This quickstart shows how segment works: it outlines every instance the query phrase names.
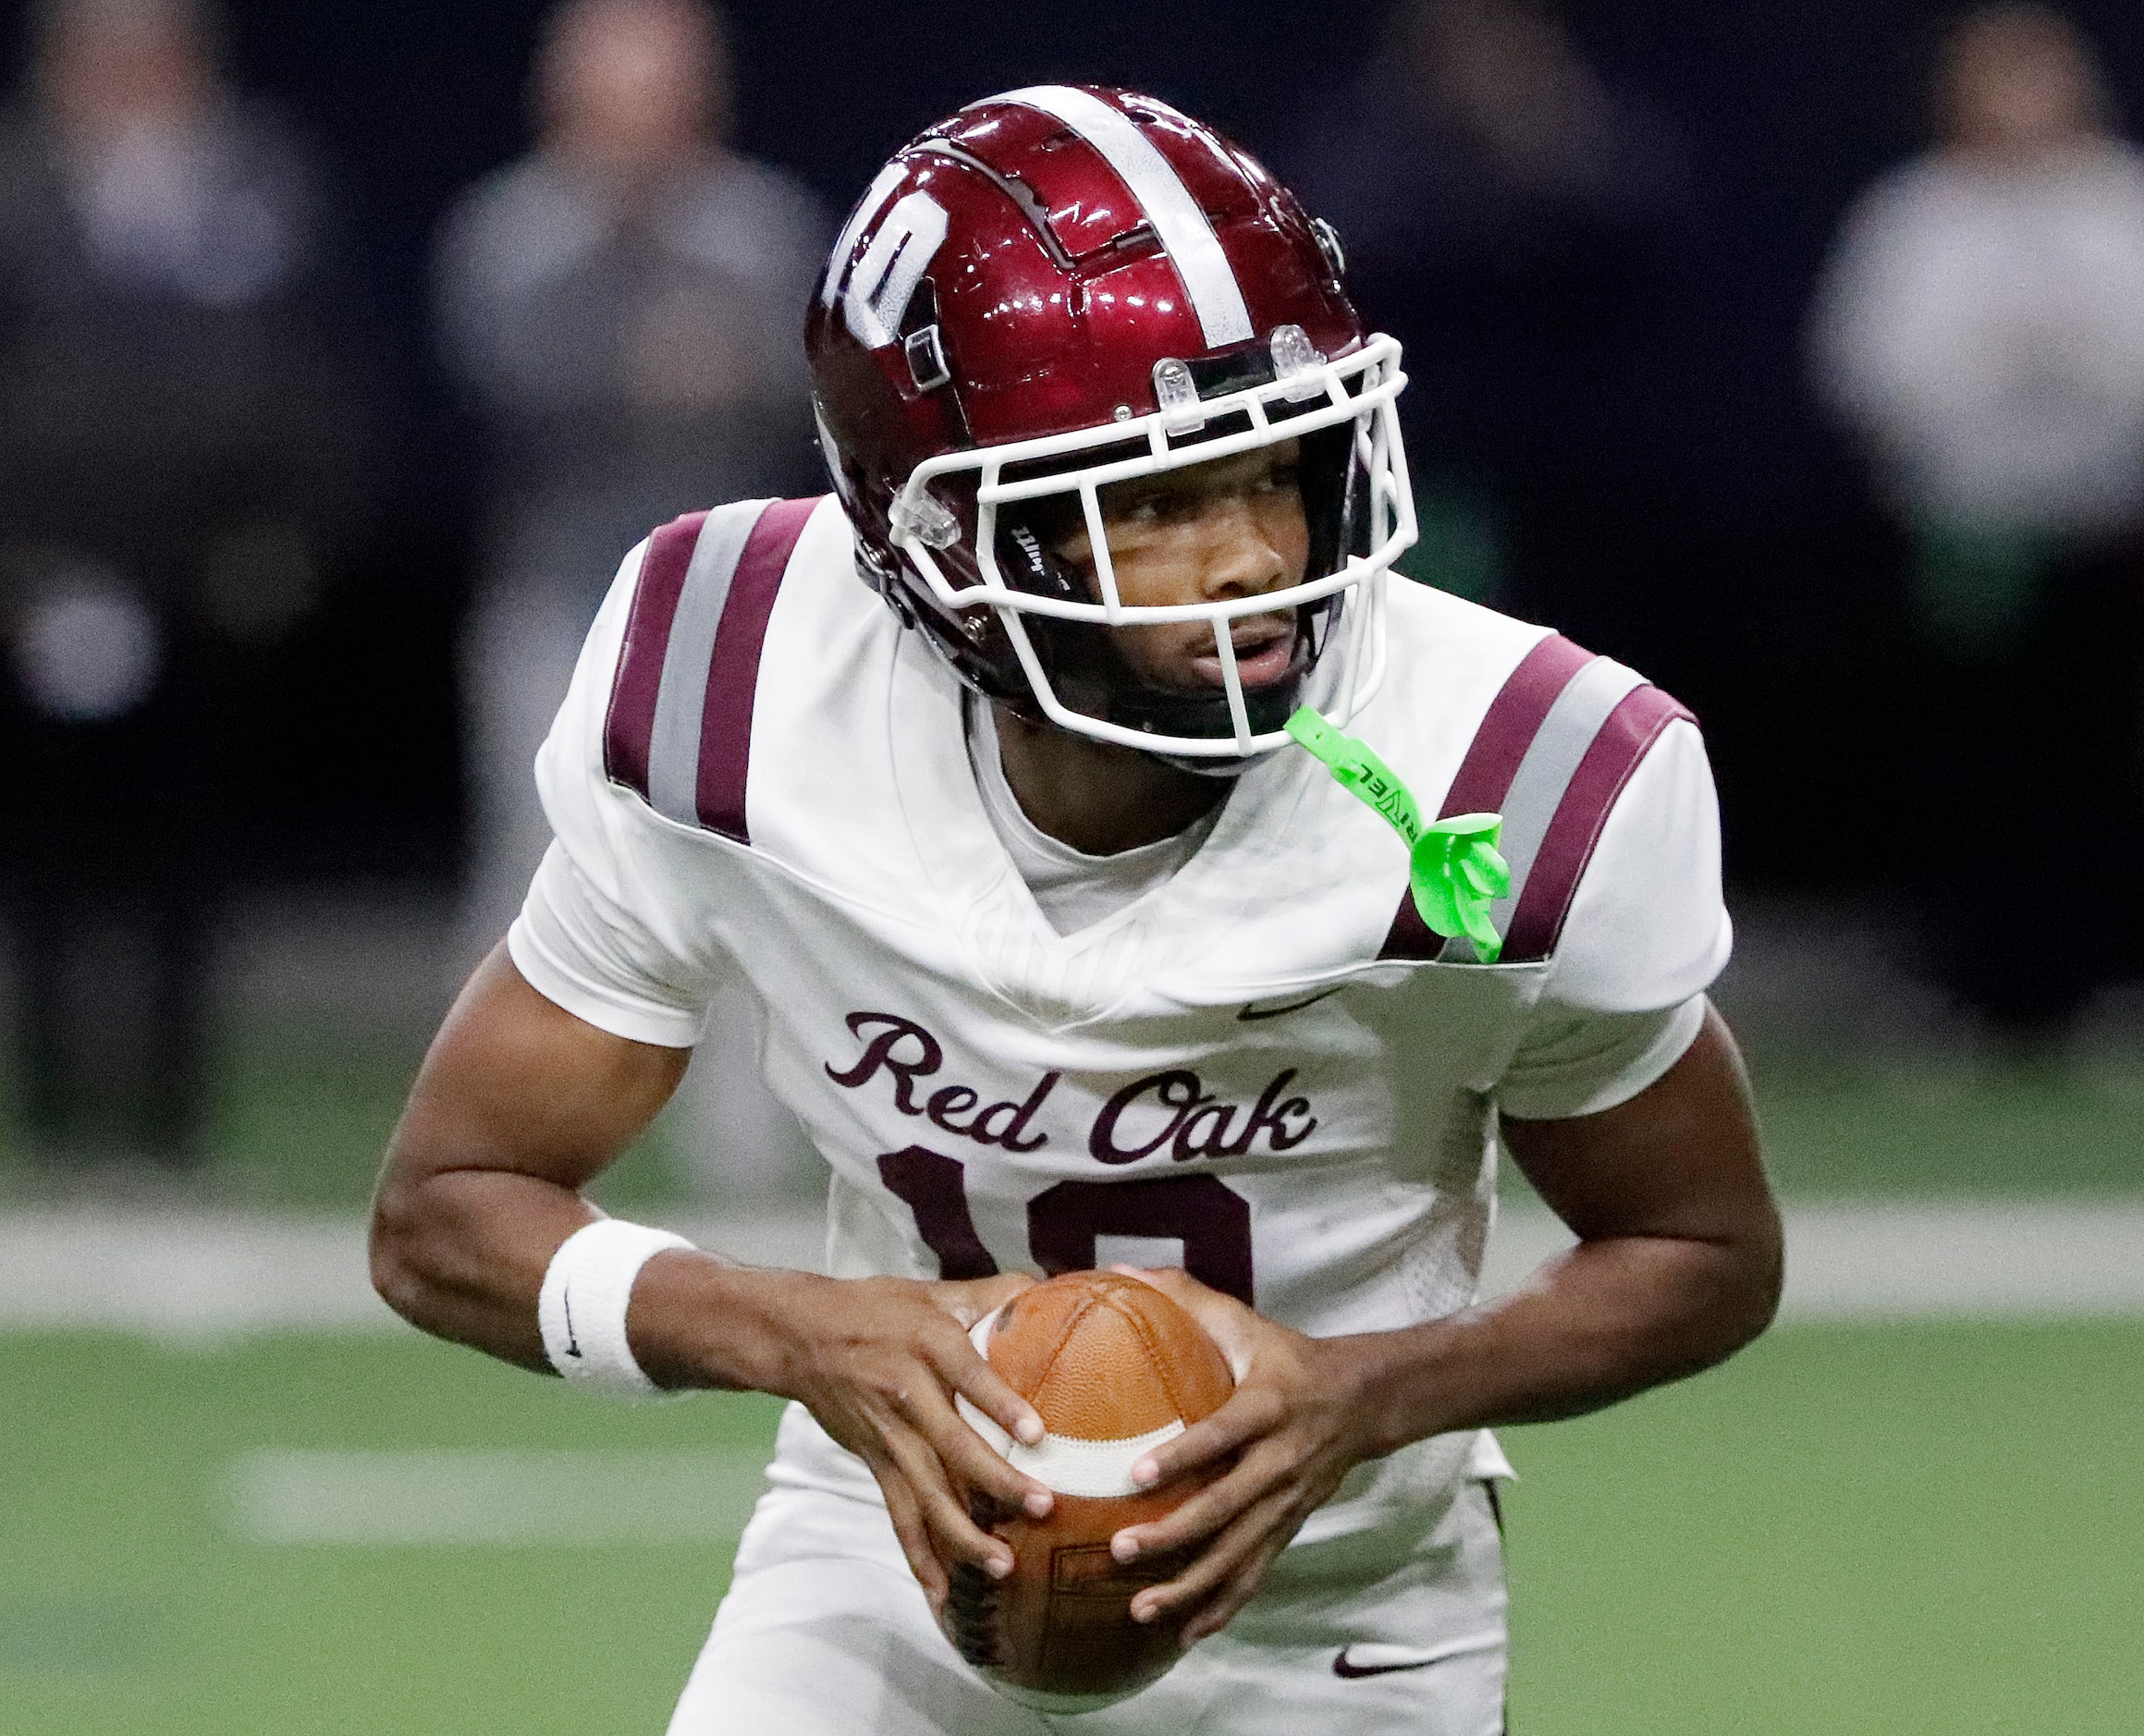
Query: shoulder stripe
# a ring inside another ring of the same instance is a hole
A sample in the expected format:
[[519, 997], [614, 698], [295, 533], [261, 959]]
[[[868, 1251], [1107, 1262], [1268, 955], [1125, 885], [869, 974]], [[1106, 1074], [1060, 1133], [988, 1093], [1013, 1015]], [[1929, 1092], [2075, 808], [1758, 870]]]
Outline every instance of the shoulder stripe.
[[778, 501], [760, 515], [738, 563], [706, 674], [696, 790], [698, 823], [742, 843], [749, 843], [746, 800], [757, 680], [768, 622], [792, 554], [820, 498]]
[[[1540, 848], [1574, 777], [1603, 727], [1628, 695], [1644, 684], [1636, 673], [1607, 657], [1594, 657], [1568, 681], [1543, 719], [1513, 777], [1501, 807], [1504, 821], [1501, 847], [1513, 874], [1512, 894], [1490, 906], [1490, 921], [1506, 938], [1503, 959], [1516, 963], [1529, 957], [1513, 945], [1513, 914], [1525, 895]], [[1471, 943], [1462, 937], [1445, 942], [1440, 955], [1447, 962], [1469, 962], [1475, 958]]]
[[1556, 947], [1581, 878], [1618, 799], [1648, 752], [1671, 723], [1695, 720], [1693, 715], [1667, 693], [1642, 684], [1627, 693], [1600, 727], [1571, 777], [1534, 856], [1531, 870], [1507, 931], [1506, 956], [1517, 959], [1545, 959]]
[[[1625, 666], [1550, 634], [1521, 661], [1485, 715], [1442, 805], [1440, 817], [1485, 811], [1503, 815], [1501, 850], [1513, 872], [1512, 893], [1491, 906], [1490, 920], [1505, 939], [1502, 960], [1516, 963], [1546, 959], [1559, 938], [1572, 899], [1610, 812], [1646, 752], [1668, 723], [1691, 715]], [[1403, 896], [1379, 958], [1469, 963], [1476, 958], [1470, 942], [1436, 935], [1424, 923], [1411, 896]]]
[[754, 691], [767, 622], [791, 553], [818, 501], [745, 502], [679, 520], [652, 538], [635, 593], [606, 727], [604, 761], [610, 779], [631, 788], [667, 818], [746, 841], [745, 795]]
[[698, 775], [710, 667], [733, 581], [747, 543], [767, 503], [748, 501], [708, 513], [687, 570], [667, 643], [650, 745], [647, 796], [651, 805], [669, 819], [689, 825], [698, 824]]
[[1519, 664], [1488, 708], [1448, 792], [1440, 818], [1449, 818], [1463, 813], [1501, 812], [1519, 766], [1554, 703], [1571, 680], [1594, 659], [1592, 654], [1559, 634], [1550, 633], [1537, 644]]
[[[1510, 789], [1546, 720], [1573, 679], [1596, 660], [1594, 655], [1559, 634], [1549, 633], [1533, 647], [1512, 672], [1487, 709], [1448, 791], [1439, 815], [1443, 819], [1468, 813], [1506, 813]], [[1429, 961], [1440, 957], [1448, 943], [1426, 925], [1411, 896], [1403, 895], [1391, 927], [1378, 958]]]
[[604, 750], [606, 772], [611, 779], [647, 794], [649, 776], [649, 751], [668, 641], [682, 587], [706, 514], [693, 513], [680, 518], [652, 534], [638, 575], [606, 721]]

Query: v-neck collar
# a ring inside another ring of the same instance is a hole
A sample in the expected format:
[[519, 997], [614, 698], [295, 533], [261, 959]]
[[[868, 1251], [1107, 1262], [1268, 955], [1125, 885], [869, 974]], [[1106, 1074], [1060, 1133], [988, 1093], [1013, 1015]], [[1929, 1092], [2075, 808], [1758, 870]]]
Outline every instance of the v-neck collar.
[[929, 649], [904, 634], [897, 656], [887, 722], [900, 803], [928, 886], [951, 933], [959, 935], [979, 975], [1000, 996], [1048, 1029], [1062, 1030], [1107, 1017], [1147, 982], [1212, 943], [1211, 920], [1257, 899], [1284, 871], [1281, 834], [1319, 770], [1307, 755], [1283, 752], [1250, 767], [1235, 782], [1203, 843], [1173, 874], [1117, 911], [1069, 935], [1058, 935], [1035, 901], [984, 805], [965, 737], [963, 687]]
[[[1153, 891], [1189, 862], [1211, 833], [1232, 791], [1226, 784], [1209, 789], [1214, 803], [1181, 830], [1129, 850], [1109, 854], [1088, 854], [1042, 830], [1026, 813], [1006, 774], [998, 721], [987, 703], [973, 693], [962, 695], [962, 736], [985, 813], [1018, 873], [1053, 929], [1062, 935], [1094, 924]], [[1064, 919], [1082, 906], [1098, 911], [1069, 929]]]

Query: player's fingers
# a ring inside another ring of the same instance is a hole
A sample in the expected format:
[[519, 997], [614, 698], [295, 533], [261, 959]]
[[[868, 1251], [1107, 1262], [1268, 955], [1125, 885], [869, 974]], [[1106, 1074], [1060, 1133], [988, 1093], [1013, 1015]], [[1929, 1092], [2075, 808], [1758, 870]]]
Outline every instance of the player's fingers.
[[1044, 1423], [1032, 1405], [1009, 1385], [986, 1359], [978, 1354], [963, 1334], [954, 1338], [934, 1339], [925, 1349], [942, 1380], [1015, 1438], [1029, 1446], [1040, 1443], [1046, 1431]]
[[945, 1475], [945, 1469], [929, 1444], [919, 1437], [910, 1436], [889, 1442], [940, 1561], [952, 1564], [970, 1562], [997, 1580], [1009, 1575], [1014, 1563], [1011, 1547], [983, 1529], [972, 1515], [970, 1503], [958, 1496]]
[[1168, 1555], [1218, 1535], [1271, 1497], [1287, 1477], [1293, 1464], [1287, 1454], [1269, 1454], [1253, 1453], [1227, 1474], [1187, 1498], [1171, 1512], [1154, 1522], [1120, 1530], [1111, 1538], [1111, 1553], [1118, 1561], [1126, 1563], [1153, 1555]]
[[947, 1575], [913, 1494], [903, 1476], [890, 1460], [873, 1459], [870, 1463], [885, 1498], [896, 1536], [914, 1574], [936, 1610], [949, 1591]]
[[1156, 1486], [1183, 1473], [1220, 1460], [1278, 1428], [1286, 1417], [1286, 1408], [1277, 1394], [1260, 1388], [1241, 1388], [1219, 1410], [1133, 1463], [1129, 1475], [1140, 1488]]
[[1279, 1489], [1253, 1506], [1191, 1561], [1182, 1572], [1164, 1583], [1141, 1589], [1131, 1602], [1133, 1620], [1147, 1623], [1214, 1601], [1237, 1575], [1248, 1573], [1248, 1586], [1254, 1589], [1272, 1554], [1294, 1529], [1280, 1530], [1292, 1507], [1292, 1492]]
[[1009, 1273], [980, 1279], [934, 1281], [928, 1287], [934, 1301], [966, 1330], [1035, 1284], [1038, 1280], [1025, 1273]]
[[1047, 1517], [1055, 1502], [1046, 1486], [1018, 1471], [963, 1419], [938, 1388], [911, 1394], [905, 1414], [910, 1424], [928, 1441], [953, 1482], [986, 1498], [992, 1505], [1008, 1511], [1024, 1511], [1034, 1518]]
[[1225, 1627], [1257, 1591], [1272, 1563], [1296, 1527], [1292, 1525], [1269, 1536], [1231, 1577], [1219, 1593], [1185, 1622], [1182, 1632], [1184, 1645], [1192, 1645]]

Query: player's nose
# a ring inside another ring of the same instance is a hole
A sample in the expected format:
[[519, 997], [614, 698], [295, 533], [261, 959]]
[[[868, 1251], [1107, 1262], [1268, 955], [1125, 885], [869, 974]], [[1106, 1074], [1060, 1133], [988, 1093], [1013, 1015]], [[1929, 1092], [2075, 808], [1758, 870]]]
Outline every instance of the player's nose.
[[1213, 500], [1200, 526], [1204, 559], [1201, 569], [1201, 601], [1219, 601], [1261, 594], [1283, 587], [1295, 580], [1286, 556], [1262, 514], [1245, 495], [1232, 495]]

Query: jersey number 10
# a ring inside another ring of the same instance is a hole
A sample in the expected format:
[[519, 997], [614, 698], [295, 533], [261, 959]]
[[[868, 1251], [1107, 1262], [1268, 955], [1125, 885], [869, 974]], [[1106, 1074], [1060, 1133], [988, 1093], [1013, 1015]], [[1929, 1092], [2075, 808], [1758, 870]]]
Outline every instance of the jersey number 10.
[[[1047, 1277], [1094, 1267], [1099, 1238], [1107, 1236], [1172, 1239], [1182, 1241], [1184, 1270], [1200, 1281], [1255, 1307], [1249, 1203], [1212, 1174], [1179, 1174], [1113, 1181], [1069, 1180], [1059, 1182], [1030, 1200], [1026, 1208], [1029, 1250], [1034, 1262]], [[925, 1147], [913, 1146], [877, 1157], [877, 1169], [887, 1188], [912, 1209], [919, 1236], [937, 1259], [941, 1278], [970, 1279], [996, 1276], [1000, 1268], [976, 1233], [965, 1191], [962, 1162]]]

